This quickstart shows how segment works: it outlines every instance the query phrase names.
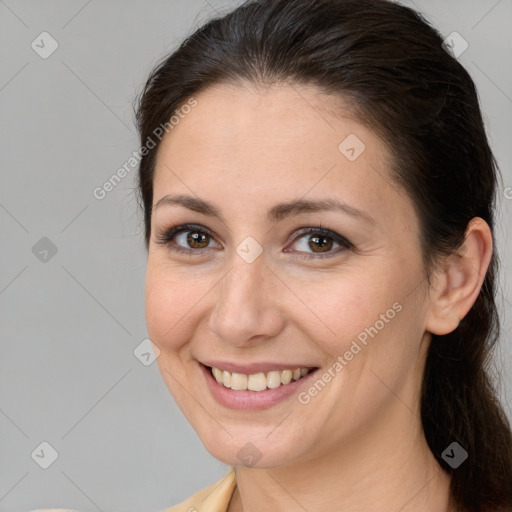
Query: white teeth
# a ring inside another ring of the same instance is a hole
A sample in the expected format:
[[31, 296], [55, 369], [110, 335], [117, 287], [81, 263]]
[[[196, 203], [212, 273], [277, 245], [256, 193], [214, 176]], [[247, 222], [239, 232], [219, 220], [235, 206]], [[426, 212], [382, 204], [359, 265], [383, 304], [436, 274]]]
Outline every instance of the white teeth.
[[222, 382], [225, 387], [230, 388], [231, 386], [231, 373], [226, 371], [222, 372]]
[[211, 371], [213, 376], [218, 383], [234, 390], [249, 390], [258, 392], [263, 390], [276, 388], [282, 385], [286, 385], [301, 378], [308, 374], [310, 370], [306, 368], [299, 368], [292, 370], [288, 369], [280, 371], [276, 370], [267, 372], [266, 374], [262, 372], [248, 375], [237, 373], [233, 373], [213, 367], [212, 366]]
[[281, 385], [280, 372], [278, 371], [271, 371], [267, 373], [267, 377], [266, 379], [268, 388], [272, 388], [271, 389], [279, 387]]
[[[244, 374], [235, 373], [231, 373], [231, 389], [238, 390], [246, 390], [247, 388], [248, 380], [248, 376]], [[224, 371], [224, 375], [225, 374], [229, 372]]]
[[267, 388], [267, 379], [264, 373], [259, 373], [257, 374], [251, 374], [248, 378], [247, 389], [254, 391], [261, 391]]
[[218, 383], [223, 383], [223, 372], [217, 368], [212, 368], [212, 371], [213, 375]]
[[292, 370], [286, 369], [288, 370], [283, 370], [281, 373], [281, 384], [285, 385], [286, 384], [290, 383], [292, 379], [292, 374], [293, 376]]

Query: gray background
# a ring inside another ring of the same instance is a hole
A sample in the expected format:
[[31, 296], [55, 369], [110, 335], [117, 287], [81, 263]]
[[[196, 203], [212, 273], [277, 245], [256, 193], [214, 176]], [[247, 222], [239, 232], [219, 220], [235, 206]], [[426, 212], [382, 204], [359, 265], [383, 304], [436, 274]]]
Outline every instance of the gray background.
[[[200, 1], [82, 0], [67, 1], [0, 0], [0, 89], [1, 119], [0, 164], [2, 184], [0, 190], [1, 263], [0, 278], [0, 511], [18, 511], [61, 506], [86, 511], [157, 511], [172, 505], [224, 475], [228, 467], [210, 456], [173, 402], [154, 364], [145, 367], [132, 352], [147, 336], [144, 317], [144, 283], [145, 261], [141, 221], [133, 191], [136, 168], [103, 200], [94, 199], [92, 191], [115, 173], [139, 147], [133, 123], [132, 102], [154, 64], [214, 13], [227, 11], [239, 2]], [[497, 358], [503, 386], [500, 393], [512, 418], [512, 343], [511, 215], [512, 211], [512, 186], [512, 73], [510, 68], [512, 0], [417, 0], [413, 3], [446, 35], [457, 30], [470, 45], [460, 58], [477, 83], [491, 143], [505, 179], [500, 191], [500, 213], [497, 235], [503, 268], [498, 299], [503, 316], [502, 344]], [[45, 440], [58, 452], [58, 459], [47, 469], [42, 469], [30, 455]], [[60, 46], [45, 60], [30, 45], [42, 31], [48, 31]], [[43, 236], [51, 240], [58, 251], [41, 262], [32, 249]]]

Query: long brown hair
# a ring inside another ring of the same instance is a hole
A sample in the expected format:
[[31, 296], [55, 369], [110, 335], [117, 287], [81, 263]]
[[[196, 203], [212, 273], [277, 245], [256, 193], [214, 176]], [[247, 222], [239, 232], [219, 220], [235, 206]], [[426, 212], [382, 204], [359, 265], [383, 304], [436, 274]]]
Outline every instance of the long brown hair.
[[[442, 47], [442, 36], [420, 14], [409, 8], [387, 0], [250, 0], [226, 15], [210, 20], [185, 40], [178, 49], [164, 59], [152, 72], [139, 99], [136, 115], [142, 144], [191, 96], [213, 84], [242, 81], [271, 83], [287, 81], [314, 85], [324, 91], [350, 100], [359, 119], [375, 130], [388, 145], [394, 158], [393, 176], [413, 200], [421, 228], [422, 251], [427, 277], [433, 269], [438, 256], [454, 253], [463, 241], [467, 225], [472, 218], [481, 217], [494, 229], [495, 191], [499, 172], [487, 139], [474, 82], [462, 65]], [[422, 388], [421, 411], [423, 427], [429, 446], [442, 468], [451, 475], [451, 491], [457, 505], [464, 510], [473, 512], [512, 511], [512, 438], [510, 426], [489, 376], [492, 349], [500, 334], [495, 298], [495, 283], [498, 261], [494, 253], [479, 296], [456, 330], [445, 336], [433, 336], [427, 359]], [[150, 240], [154, 166], [158, 143], [141, 159], [139, 174], [139, 198], [144, 214], [146, 247]], [[455, 470], [440, 455], [455, 440], [470, 456]]]

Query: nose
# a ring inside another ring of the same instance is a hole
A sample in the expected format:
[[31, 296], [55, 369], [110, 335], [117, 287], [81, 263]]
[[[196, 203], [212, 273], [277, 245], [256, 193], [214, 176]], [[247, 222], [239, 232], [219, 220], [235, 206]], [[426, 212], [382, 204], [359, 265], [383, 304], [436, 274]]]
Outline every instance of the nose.
[[246, 262], [236, 254], [231, 268], [219, 282], [216, 297], [216, 303], [210, 316], [209, 327], [221, 340], [235, 347], [250, 346], [278, 335], [284, 327], [283, 311], [279, 306], [279, 296], [283, 294], [282, 285], [265, 263], [263, 255], [251, 263]]

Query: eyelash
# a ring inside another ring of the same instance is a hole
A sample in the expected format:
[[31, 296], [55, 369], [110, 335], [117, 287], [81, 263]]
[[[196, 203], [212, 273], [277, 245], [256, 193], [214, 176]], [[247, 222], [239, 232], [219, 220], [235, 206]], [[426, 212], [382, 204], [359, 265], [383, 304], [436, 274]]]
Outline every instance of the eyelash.
[[[210, 238], [214, 238], [210, 230], [202, 226], [193, 224], [184, 224], [164, 229], [156, 238], [156, 243], [163, 245], [168, 246], [170, 250], [189, 255], [191, 256], [209, 250], [210, 248], [193, 249], [171, 244], [173, 243], [176, 236], [181, 233], [189, 231], [208, 235]], [[331, 230], [324, 228], [321, 226], [314, 227], [301, 228], [298, 233], [293, 242], [308, 234], [315, 234], [324, 236], [330, 238], [341, 246], [335, 250], [324, 253], [307, 253], [309, 256], [301, 255], [296, 256], [302, 259], [322, 259], [327, 258], [346, 250], [354, 250], [355, 248], [352, 243], [342, 236]]]

